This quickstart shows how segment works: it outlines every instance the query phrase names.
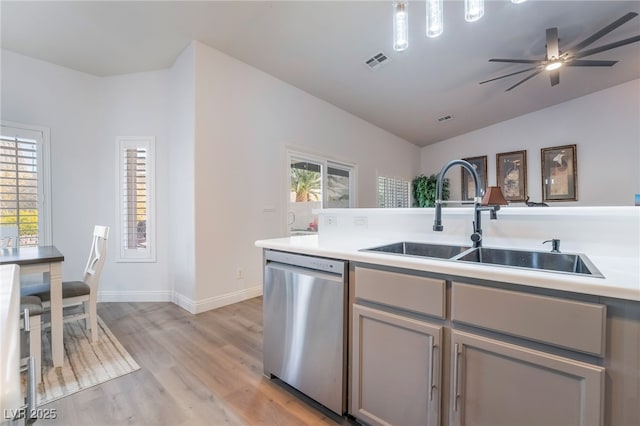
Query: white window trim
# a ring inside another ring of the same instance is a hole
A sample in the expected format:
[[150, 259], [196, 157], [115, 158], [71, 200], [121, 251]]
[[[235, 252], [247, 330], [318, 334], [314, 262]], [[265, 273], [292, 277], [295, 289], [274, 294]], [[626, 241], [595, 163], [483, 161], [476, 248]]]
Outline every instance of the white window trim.
[[40, 133], [42, 147], [37, 151], [38, 155], [37, 159], [39, 167], [37, 172], [43, 177], [38, 183], [38, 198], [41, 202], [42, 215], [39, 221], [38, 245], [52, 245], [51, 186], [50, 157], [50, 129], [46, 127], [15, 122], [2, 120], [0, 126], [17, 129], [18, 131], [35, 132]]
[[[116, 181], [116, 243], [118, 247], [118, 252], [116, 258], [116, 262], [127, 263], [151, 263], [156, 262], [156, 223], [155, 188], [155, 137], [151, 136], [119, 136], [116, 142], [116, 168], [117, 172]], [[146, 238], [147, 250], [133, 249], [126, 249], [122, 243], [122, 232], [126, 224], [122, 223], [123, 218], [122, 213], [124, 206], [122, 189], [124, 185], [124, 164], [121, 153], [125, 149], [130, 149], [133, 148], [145, 148], [147, 151], [147, 162], [146, 166], [147, 178], [147, 201]]]

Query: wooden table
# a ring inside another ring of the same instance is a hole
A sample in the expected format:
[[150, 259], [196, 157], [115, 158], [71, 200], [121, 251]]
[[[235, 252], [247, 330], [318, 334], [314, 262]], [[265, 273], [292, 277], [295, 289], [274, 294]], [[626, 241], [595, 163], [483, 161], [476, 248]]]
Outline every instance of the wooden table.
[[52, 358], [54, 367], [62, 366], [64, 358], [63, 337], [63, 326], [62, 287], [62, 264], [64, 257], [55, 246], [38, 246], [34, 247], [24, 247], [8, 249], [0, 249], [0, 265], [11, 264], [15, 264], [20, 265], [20, 276], [38, 273], [43, 273], [49, 275], [50, 287], [51, 332], [52, 338]]

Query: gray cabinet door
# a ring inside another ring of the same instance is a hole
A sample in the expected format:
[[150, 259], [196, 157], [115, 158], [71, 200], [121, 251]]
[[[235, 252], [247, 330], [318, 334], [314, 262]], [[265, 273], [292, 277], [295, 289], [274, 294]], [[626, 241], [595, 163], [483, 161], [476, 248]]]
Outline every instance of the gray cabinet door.
[[440, 405], [441, 357], [442, 327], [414, 319], [355, 304], [353, 308], [353, 353], [351, 414], [368, 424], [385, 425], [420, 425], [435, 426], [439, 424]]
[[452, 337], [452, 353], [450, 415], [451, 425], [461, 425], [522, 426], [575, 425], [590, 426], [603, 424], [604, 368], [498, 341], [454, 330]]

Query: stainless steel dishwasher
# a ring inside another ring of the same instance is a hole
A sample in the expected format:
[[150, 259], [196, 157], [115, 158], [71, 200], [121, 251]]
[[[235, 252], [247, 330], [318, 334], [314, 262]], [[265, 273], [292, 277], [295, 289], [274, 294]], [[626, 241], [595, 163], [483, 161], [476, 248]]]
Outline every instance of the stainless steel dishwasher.
[[268, 377], [276, 377], [338, 414], [343, 415], [346, 410], [346, 337], [347, 312], [345, 302], [347, 298], [347, 262], [269, 250], [264, 250], [263, 329], [263, 360], [264, 374]]

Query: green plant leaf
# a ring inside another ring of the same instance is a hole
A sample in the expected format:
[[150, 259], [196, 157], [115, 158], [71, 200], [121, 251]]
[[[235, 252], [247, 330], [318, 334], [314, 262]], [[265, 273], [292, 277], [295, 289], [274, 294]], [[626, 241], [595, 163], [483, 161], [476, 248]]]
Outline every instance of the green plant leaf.
[[[433, 174], [428, 177], [422, 174], [415, 177], [412, 182], [412, 193], [414, 200], [414, 206], [421, 207], [434, 207], [435, 205], [437, 179], [437, 175]], [[445, 177], [442, 187], [442, 199], [445, 200], [449, 199], [449, 180]]]

